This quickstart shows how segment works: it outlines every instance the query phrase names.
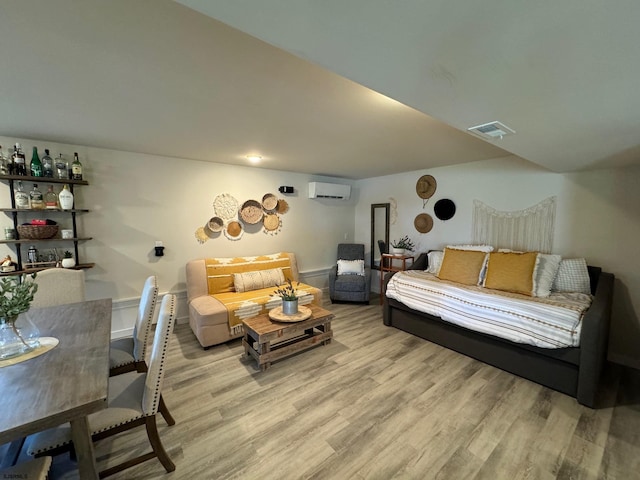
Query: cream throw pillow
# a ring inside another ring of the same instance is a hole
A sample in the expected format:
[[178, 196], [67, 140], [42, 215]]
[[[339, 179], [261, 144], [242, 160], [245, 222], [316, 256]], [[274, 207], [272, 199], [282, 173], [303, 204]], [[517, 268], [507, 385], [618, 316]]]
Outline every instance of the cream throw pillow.
[[339, 259], [337, 262], [337, 275], [358, 275], [363, 276], [365, 275], [364, 264], [364, 260], [360, 259], [354, 260], [345, 260]]
[[455, 282], [467, 285], [478, 285], [479, 277], [485, 259], [486, 253], [481, 251], [452, 249], [448, 247], [445, 249], [441, 267], [437, 274], [438, 278]]
[[532, 296], [534, 292], [534, 280], [533, 275], [537, 262], [538, 256], [537, 252], [516, 253], [514, 252], [493, 252], [489, 254], [489, 258], [484, 286], [488, 288], [524, 294]]
[[441, 266], [444, 254], [444, 251], [431, 251], [427, 253], [428, 261], [428, 266], [426, 271], [432, 274], [437, 275]]
[[538, 253], [538, 263], [534, 272], [534, 296], [539, 297], [548, 297], [549, 295], [561, 261], [561, 255]]
[[233, 274], [235, 291], [239, 293], [277, 286], [285, 283], [285, 278], [281, 268], [273, 268], [275, 269], [270, 269]]
[[587, 294], [591, 294], [590, 278], [588, 272], [587, 264], [585, 258], [577, 258], [573, 259], [563, 259], [560, 263], [557, 274], [554, 281], [552, 291], [559, 292], [578, 292]]

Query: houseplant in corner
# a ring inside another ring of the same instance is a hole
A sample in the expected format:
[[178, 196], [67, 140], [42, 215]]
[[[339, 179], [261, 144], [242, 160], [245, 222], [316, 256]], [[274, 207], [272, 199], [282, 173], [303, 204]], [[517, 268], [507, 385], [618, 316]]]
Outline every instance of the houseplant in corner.
[[32, 274], [29, 281], [26, 275], [17, 275], [4, 277], [0, 281], [0, 360], [6, 359], [30, 352], [39, 345], [39, 331], [25, 313], [29, 310], [38, 286], [33, 280], [36, 274]]
[[415, 246], [407, 234], [398, 240], [391, 241], [391, 253], [395, 255], [403, 255], [407, 252], [414, 252]]
[[[275, 290], [275, 294], [282, 298], [282, 310], [283, 314], [288, 315], [294, 315], [298, 313], [298, 298], [296, 294], [297, 289], [293, 287], [291, 280], [287, 280], [287, 283], [279, 286], [279, 288]], [[299, 281], [296, 286], [299, 286]]]

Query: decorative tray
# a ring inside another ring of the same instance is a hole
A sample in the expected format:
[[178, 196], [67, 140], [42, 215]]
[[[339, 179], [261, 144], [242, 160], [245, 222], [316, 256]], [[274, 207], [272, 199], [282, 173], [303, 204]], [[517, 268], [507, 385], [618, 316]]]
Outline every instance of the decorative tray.
[[280, 306], [269, 311], [269, 318], [274, 321], [290, 323], [303, 321], [311, 317], [311, 309], [307, 307], [303, 306], [298, 306], [298, 313], [294, 315], [287, 315], [282, 312], [282, 307]]

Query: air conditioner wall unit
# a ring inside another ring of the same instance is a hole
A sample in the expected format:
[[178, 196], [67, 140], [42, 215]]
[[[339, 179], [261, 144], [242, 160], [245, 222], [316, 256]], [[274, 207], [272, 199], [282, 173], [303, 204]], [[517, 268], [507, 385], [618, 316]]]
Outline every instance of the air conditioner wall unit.
[[351, 189], [351, 185], [316, 182], [309, 182], [309, 198], [325, 198], [347, 200], [350, 198]]

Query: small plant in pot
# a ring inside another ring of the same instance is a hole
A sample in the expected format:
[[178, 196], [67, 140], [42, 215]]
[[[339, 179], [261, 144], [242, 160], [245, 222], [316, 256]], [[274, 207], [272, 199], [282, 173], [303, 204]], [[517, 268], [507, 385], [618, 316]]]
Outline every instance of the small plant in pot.
[[[298, 305], [297, 288], [294, 288], [291, 280], [287, 280], [286, 284], [279, 285], [279, 288], [275, 290], [275, 294], [282, 298], [282, 310], [285, 315], [294, 315], [298, 313]], [[299, 287], [299, 282], [297, 282], [296, 287]]]
[[73, 259], [73, 254], [69, 251], [64, 251], [64, 256], [62, 260], [62, 267], [67, 268], [73, 268], [76, 264], [74, 257]]
[[393, 240], [391, 243], [391, 247], [392, 249], [390, 253], [400, 255], [406, 252], [412, 252], [415, 250], [415, 246], [409, 236], [405, 235], [398, 240]]

